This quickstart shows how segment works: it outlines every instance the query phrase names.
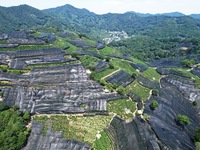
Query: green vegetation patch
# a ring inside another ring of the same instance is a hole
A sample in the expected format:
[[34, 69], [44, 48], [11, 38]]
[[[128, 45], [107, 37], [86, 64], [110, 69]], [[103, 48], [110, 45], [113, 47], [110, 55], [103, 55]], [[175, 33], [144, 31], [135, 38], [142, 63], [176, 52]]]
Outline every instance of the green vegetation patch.
[[99, 132], [103, 131], [104, 128], [109, 125], [110, 121], [113, 117], [112, 115], [108, 116], [100, 116], [88, 117], [69, 115], [53, 115], [45, 116], [39, 115], [41, 116], [34, 116], [33, 120], [37, 121], [45, 125], [45, 132], [47, 129], [48, 125], [46, 122], [50, 119], [52, 123], [52, 127], [53, 131], [63, 131], [64, 133], [64, 138], [73, 139], [80, 140], [78, 141], [86, 142], [92, 145], [95, 141], [96, 137]]
[[95, 41], [90, 39], [87, 37], [82, 37], [81, 39], [86, 43], [93, 46], [97, 44], [96, 43]]
[[134, 61], [133, 62], [147, 66], [147, 64], [140, 60], [133, 57], [130, 58]]
[[158, 106], [159, 105], [157, 101], [155, 100], [153, 100], [150, 105], [149, 105], [152, 110], [156, 110], [156, 109]]
[[7, 72], [8, 68], [8, 66], [4, 65], [0, 65], [0, 71]]
[[65, 45], [70, 47], [67, 49], [67, 52], [71, 54], [76, 53], [78, 49], [77, 48], [77, 47], [69, 43], [68, 43]]
[[28, 70], [21, 70], [13, 69], [9, 69], [9, 67], [5, 65], [0, 65], [0, 71], [12, 73], [16, 74], [20, 74], [29, 72], [31, 70], [26, 69]]
[[31, 70], [20, 70], [14, 69], [10, 69], [6, 71], [10, 73], [19, 74], [27, 73]]
[[[71, 62], [58, 62], [60, 63], [56, 62], [58, 63], [51, 63], [41, 64], [37, 64], [29, 65], [27, 68], [27, 70], [30, 70], [34, 68], [38, 68], [49, 67], [58, 66], [62, 66]], [[73, 62], [73, 61], [72, 60], [72, 62]], [[74, 60], [74, 62], [75, 62], [75, 61]]]
[[189, 59], [191, 60], [187, 59], [183, 59], [181, 62], [182, 65], [186, 67], [192, 67], [195, 63], [195, 59]]
[[111, 144], [111, 142], [106, 132], [105, 131], [106, 130], [104, 130], [99, 133], [100, 137], [99, 135], [100, 138], [96, 137], [95, 143], [94, 141], [92, 148], [93, 146], [94, 150], [111, 150], [112, 149]]
[[151, 80], [159, 81], [161, 77], [161, 75], [154, 69], [150, 67], [151, 68], [149, 68], [143, 72], [143, 75], [147, 78]]
[[138, 74], [136, 70], [130, 65], [128, 61], [114, 58], [111, 60], [111, 64], [116, 68], [120, 68], [124, 70], [131, 75], [134, 74], [132, 73]]
[[117, 99], [119, 100], [115, 100], [108, 102], [108, 111], [114, 113], [118, 115], [122, 118], [126, 120], [129, 120], [133, 118], [133, 113], [134, 113], [136, 109], [136, 105], [132, 100], [128, 99]]
[[104, 55], [108, 55], [109, 54], [113, 55], [113, 54], [121, 56], [121, 55], [120, 51], [117, 50], [113, 48], [109, 47], [106, 46], [106, 47], [100, 50], [100, 54]]
[[0, 92], [0, 98], [3, 97], [3, 92]]
[[104, 77], [105, 77], [113, 72], [117, 70], [116, 68], [114, 69], [106, 69], [105, 71], [99, 72], [95, 72], [97, 71], [92, 72], [91, 77], [93, 79], [97, 81], [99, 81]]
[[15, 84], [13, 82], [7, 81], [0, 81], [0, 86], [9, 86]]
[[196, 150], [200, 150], [200, 142], [196, 142], [195, 144], [196, 148]]
[[67, 44], [67, 42], [64, 38], [58, 37], [57, 36], [57, 40], [52, 44], [55, 45], [57, 47], [61, 48], [62, 49], [66, 48]]
[[[27, 112], [23, 114], [18, 110], [15, 108], [11, 108], [6, 110], [5, 109], [1, 109], [0, 114], [0, 149], [3, 150], [15, 150], [20, 149], [25, 145], [27, 140], [27, 136], [29, 135], [30, 129], [26, 127], [30, 119], [30, 114]], [[3, 104], [4, 103], [0, 103], [0, 108]], [[3, 107], [5, 107], [4, 105]]]
[[84, 66], [91, 67], [95, 67], [97, 62], [99, 59], [98, 58], [87, 55], [83, 55], [85, 56], [79, 56], [78, 55], [79, 59]]
[[6, 40], [0, 40], [0, 44], [7, 44], [9, 42]]
[[153, 89], [152, 91], [152, 95], [155, 96], [159, 95], [158, 94], [158, 89]]
[[198, 129], [197, 127], [194, 138], [196, 142], [200, 142], [200, 126]]
[[177, 117], [177, 120], [180, 125], [186, 125], [190, 124], [190, 121], [188, 117], [184, 115], [179, 114]]
[[150, 89], [143, 86], [138, 83], [136, 79], [135, 81], [126, 87], [126, 92], [129, 93], [134, 93], [141, 97], [142, 101], [143, 100], [149, 99], [148, 98], [150, 94]]

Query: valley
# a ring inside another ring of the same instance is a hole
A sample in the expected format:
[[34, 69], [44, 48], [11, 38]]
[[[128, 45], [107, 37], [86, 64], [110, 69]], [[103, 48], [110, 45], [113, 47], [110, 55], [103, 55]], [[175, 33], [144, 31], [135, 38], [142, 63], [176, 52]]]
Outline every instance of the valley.
[[[41, 11], [26, 5], [16, 7], [0, 8], [1, 25], [0, 32], [0, 114], [1, 118], [0, 125], [0, 148], [5, 149], [16, 149], [29, 150], [54, 149], [87, 150], [91, 149], [100, 150], [165, 149], [198, 150], [200, 146], [199, 130], [200, 126], [200, 43], [199, 20], [188, 16], [149, 15], [144, 17], [134, 13], [97, 15], [85, 9], [78, 9], [68, 5]], [[25, 11], [23, 19], [14, 11], [19, 9]], [[10, 18], [11, 25], [13, 16], [16, 25], [7, 27], [5, 25]], [[111, 39], [104, 40], [109, 35]]]

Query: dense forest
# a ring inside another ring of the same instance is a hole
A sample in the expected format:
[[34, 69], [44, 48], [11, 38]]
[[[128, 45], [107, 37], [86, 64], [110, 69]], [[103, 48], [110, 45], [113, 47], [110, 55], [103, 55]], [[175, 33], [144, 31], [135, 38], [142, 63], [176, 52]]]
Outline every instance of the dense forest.
[[[158, 38], [179, 36], [182, 37], [192, 37], [200, 35], [200, 20], [196, 19], [191, 16], [179, 15], [166, 14], [160, 15], [144, 15], [132, 12], [128, 12], [123, 14], [112, 14], [110, 13], [102, 15], [97, 15], [85, 9], [79, 9], [69, 5], [59, 7], [45, 10], [39, 10], [34, 8], [27, 5], [22, 5], [20, 6], [7, 8], [3, 7], [0, 7], [0, 17], [2, 18], [0, 22], [1, 30], [0, 28], [0, 33], [11, 31], [18, 29], [27, 29], [33, 27], [37, 27], [37, 28], [45, 26], [52, 26], [56, 28], [63, 29], [67, 28], [73, 31], [85, 33], [89, 36], [97, 38], [102, 35], [106, 31], [123, 31], [127, 32], [129, 36], [136, 35], [145, 35]], [[27, 13], [20, 13], [25, 12]]]
[[28, 111], [23, 113], [20, 111], [19, 110], [17, 106], [12, 106], [14, 107], [10, 108], [4, 103], [0, 102], [0, 144], [0, 149], [3, 150], [18, 150], [20, 149], [25, 145], [27, 141], [27, 137], [29, 136], [30, 128], [30, 127], [28, 128], [26, 127], [30, 120], [30, 114]]
[[[200, 54], [200, 39], [198, 38], [182, 38], [178, 37], [164, 38], [154, 38], [147, 36], [135, 36], [133, 37], [128, 39], [115, 42], [109, 44], [109, 46], [116, 48], [125, 55], [128, 54], [132, 55], [132, 56], [141, 60], [146, 61], [158, 59], [170, 58], [177, 57], [185, 57], [191, 54]], [[183, 49], [186, 48], [186, 50]]]

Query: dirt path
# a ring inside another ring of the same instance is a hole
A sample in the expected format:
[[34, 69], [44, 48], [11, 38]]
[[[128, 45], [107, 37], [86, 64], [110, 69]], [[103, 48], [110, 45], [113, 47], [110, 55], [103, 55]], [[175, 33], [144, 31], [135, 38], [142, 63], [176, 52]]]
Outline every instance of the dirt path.
[[37, 114], [32, 117], [37, 116], [38, 117], [43, 116], [47, 116], [49, 118], [52, 116], [67, 116], [65, 117], [72, 116], [76, 116], [81, 117], [85, 116], [81, 113], [79, 114]]
[[138, 102], [135, 102], [135, 111], [133, 113], [133, 118], [135, 118], [138, 111], [138, 107], [137, 106]]
[[119, 69], [101, 78], [101, 80], [102, 80], [116, 73], [117, 71], [118, 73], [121, 69], [120, 67]]

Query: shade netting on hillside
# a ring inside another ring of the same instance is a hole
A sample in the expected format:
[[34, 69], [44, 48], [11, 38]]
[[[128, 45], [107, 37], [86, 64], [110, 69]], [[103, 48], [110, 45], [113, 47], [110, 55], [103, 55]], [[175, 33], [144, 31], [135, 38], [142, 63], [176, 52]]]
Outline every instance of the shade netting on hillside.
[[133, 82], [134, 78], [132, 77], [127, 73], [123, 70], [120, 71], [111, 76], [107, 79], [106, 80], [106, 81], [111, 83], [114, 84], [118, 84], [116, 85], [121, 86], [125, 87], [129, 84]]

